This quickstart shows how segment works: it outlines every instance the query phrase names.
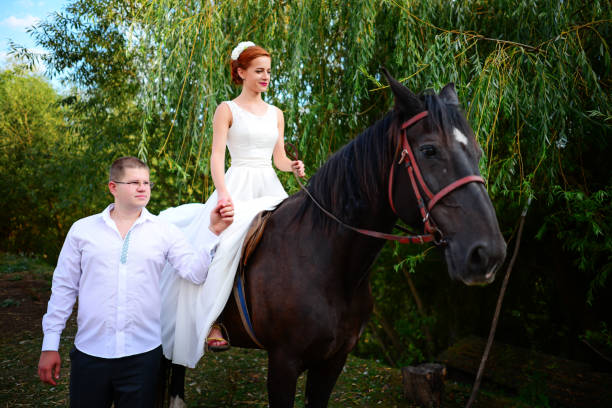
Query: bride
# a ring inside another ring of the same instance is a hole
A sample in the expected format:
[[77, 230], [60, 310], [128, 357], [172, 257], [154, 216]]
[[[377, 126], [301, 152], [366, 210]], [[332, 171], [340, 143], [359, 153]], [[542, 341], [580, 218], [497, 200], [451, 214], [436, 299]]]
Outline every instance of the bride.
[[[200, 231], [208, 227], [210, 211], [219, 203], [230, 201], [234, 204], [235, 211], [234, 222], [222, 234], [205, 283], [200, 287], [177, 277], [167, 264], [162, 277], [162, 340], [164, 355], [175, 363], [193, 368], [204, 353], [204, 344], [209, 333], [207, 347], [214, 350], [223, 350], [229, 346], [217, 326], [213, 324], [223, 309], [231, 292], [244, 238], [253, 217], [261, 211], [274, 208], [287, 196], [271, 165], [271, 157], [279, 171], [296, 171], [300, 177], [304, 177], [304, 165], [300, 160], [292, 161], [286, 156], [284, 148], [284, 118], [281, 110], [263, 101], [262, 94], [269, 87], [271, 58], [267, 51], [251, 42], [241, 42], [231, 53], [231, 76], [234, 83], [243, 87], [240, 95], [232, 101], [223, 102], [217, 107], [213, 120], [213, 137], [211, 159], [211, 173], [216, 190], [204, 204], [188, 204], [163, 211], [160, 216], [181, 227], [195, 247], [199, 247]], [[231, 156], [231, 167], [224, 173], [225, 153], [226, 144]]]

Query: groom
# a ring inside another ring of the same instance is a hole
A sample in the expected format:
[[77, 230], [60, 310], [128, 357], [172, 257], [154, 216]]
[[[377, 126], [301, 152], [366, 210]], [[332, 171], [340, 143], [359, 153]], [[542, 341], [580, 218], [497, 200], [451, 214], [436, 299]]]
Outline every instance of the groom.
[[52, 283], [52, 292], [42, 324], [44, 335], [38, 370], [39, 377], [44, 382], [54, 385], [59, 377], [61, 361], [58, 351], [61, 333], [78, 296], [77, 332], [71, 353], [70, 407], [110, 407], [114, 401], [115, 407], [153, 407], [154, 392], [162, 354], [160, 318], [161, 309], [160, 276], [167, 261], [180, 276], [196, 284], [202, 284], [206, 279], [213, 252], [218, 242], [218, 235], [233, 222], [233, 207], [231, 203], [219, 205], [211, 212], [209, 229], [200, 232], [207, 236], [201, 248], [193, 248], [178, 228], [161, 220], [147, 211], [152, 185], [149, 180], [149, 167], [136, 157], [121, 157], [111, 164], [108, 187], [115, 200], [102, 213], [81, 219], [74, 223], [69, 231], [59, 256]]

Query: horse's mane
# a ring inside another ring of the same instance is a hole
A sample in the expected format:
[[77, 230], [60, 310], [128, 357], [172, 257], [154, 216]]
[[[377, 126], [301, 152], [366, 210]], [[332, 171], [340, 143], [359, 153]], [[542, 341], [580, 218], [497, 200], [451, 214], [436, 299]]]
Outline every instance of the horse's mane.
[[[380, 195], [380, 186], [383, 179], [388, 175], [395, 146], [391, 141], [394, 132], [390, 132], [394, 117], [393, 112], [388, 112], [384, 117], [368, 128], [330, 157], [309, 180], [307, 188], [320, 204], [345, 222], [350, 223], [356, 221], [350, 218], [350, 214], [358, 214], [364, 209], [377, 204], [386, 197]], [[317, 209], [313, 214], [313, 222], [317, 224], [328, 225], [331, 219]], [[299, 212], [298, 217], [315, 204], [308, 197], [303, 203]]]
[[[400, 132], [397, 111], [392, 110], [331, 156], [309, 180], [307, 188], [322, 206], [345, 222], [357, 226], [364, 225], [360, 220], [353, 219], [366, 209], [380, 206], [382, 201], [387, 201], [387, 182], [392, 162], [396, 155]], [[457, 127], [466, 135], [473, 135], [458, 106], [447, 104], [433, 92], [425, 91], [420, 98], [429, 114], [425, 121], [428, 131], [438, 128], [444, 133], [447, 141], [452, 134], [452, 128]], [[327, 227], [336, 223], [317, 208], [313, 213], [313, 224]], [[317, 206], [307, 197], [296, 215], [299, 219], [311, 208]]]

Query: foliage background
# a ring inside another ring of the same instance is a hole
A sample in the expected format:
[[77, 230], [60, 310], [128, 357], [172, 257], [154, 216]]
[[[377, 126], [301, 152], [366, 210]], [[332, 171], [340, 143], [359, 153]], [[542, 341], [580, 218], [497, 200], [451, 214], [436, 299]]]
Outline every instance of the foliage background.
[[[455, 82], [467, 116], [484, 151], [481, 166], [505, 236], [512, 248], [517, 219], [528, 197], [533, 197], [520, 255], [509, 287], [497, 339], [607, 367], [588, 345], [612, 354], [610, 276], [612, 265], [612, 173], [610, 169], [610, 48], [612, 7], [608, 1], [520, 0], [442, 1], [359, 0], [285, 1], [198, 1], [74, 0], [66, 9], [42, 22], [31, 33], [50, 54], [34, 56], [15, 46], [14, 53], [27, 65], [44, 59], [52, 75], [61, 76], [72, 89], [59, 96], [44, 81], [18, 66], [4, 70], [0, 77], [0, 142], [2, 250], [39, 253], [53, 263], [71, 222], [104, 208], [110, 197], [104, 193], [107, 163], [118, 156], [135, 153], [148, 161], [158, 184], [151, 207], [155, 211], [181, 203], [204, 200], [213, 189], [209, 171], [212, 114], [221, 101], [234, 98], [240, 91], [229, 82], [229, 55], [235, 43], [249, 39], [268, 48], [273, 55], [273, 78], [266, 100], [285, 111], [286, 140], [296, 143], [311, 175], [330, 155], [391, 108], [391, 96], [381, 81], [381, 64], [416, 92]], [[376, 301], [375, 315], [356, 351], [362, 355], [379, 357], [396, 366], [428, 359], [469, 332], [486, 336], [501, 279], [490, 287], [466, 288], [449, 281], [441, 257], [436, 251], [388, 244], [373, 269], [372, 283]], [[290, 174], [279, 174], [288, 191], [298, 191]]]

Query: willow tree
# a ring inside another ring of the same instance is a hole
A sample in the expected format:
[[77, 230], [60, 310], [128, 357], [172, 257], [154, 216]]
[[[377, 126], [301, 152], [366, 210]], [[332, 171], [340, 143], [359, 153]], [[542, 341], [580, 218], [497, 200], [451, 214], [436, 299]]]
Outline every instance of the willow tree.
[[[416, 92], [454, 82], [484, 154], [480, 165], [490, 193], [499, 210], [507, 238], [512, 238], [514, 221], [528, 198], [533, 198], [542, 218], [540, 236], [558, 238], [567, 251], [576, 252], [578, 268], [589, 277], [591, 298], [606, 283], [612, 267], [611, 209], [612, 179], [607, 156], [612, 115], [610, 109], [610, 25], [612, 13], [609, 1], [522, 0], [510, 3], [504, 0], [459, 1], [341, 0], [294, 1], [244, 0], [154, 0], [141, 10], [132, 26], [134, 43], [153, 55], [146, 71], [144, 95], [148, 122], [167, 116], [171, 123], [161, 137], [151, 137], [145, 121], [139, 153], [165, 170], [181, 193], [179, 201], [203, 200], [213, 189], [209, 169], [213, 113], [220, 102], [235, 97], [239, 90], [230, 85], [229, 54], [238, 41], [252, 40], [273, 54], [271, 87], [265, 98], [285, 112], [286, 139], [296, 144], [311, 174], [337, 149], [379, 118], [391, 105], [391, 97], [381, 78], [379, 67], [383, 65]], [[280, 175], [291, 191], [297, 188], [290, 176]]]

